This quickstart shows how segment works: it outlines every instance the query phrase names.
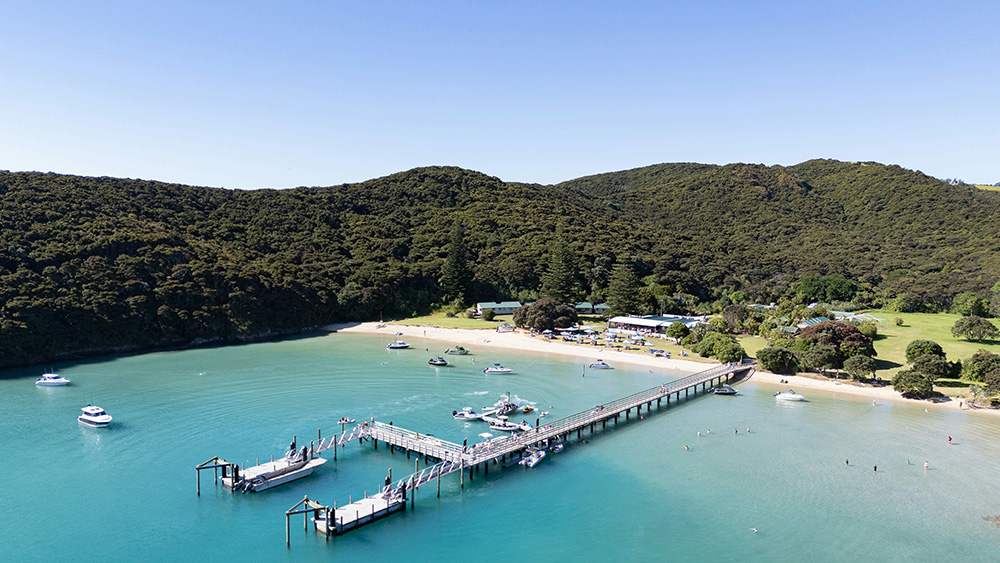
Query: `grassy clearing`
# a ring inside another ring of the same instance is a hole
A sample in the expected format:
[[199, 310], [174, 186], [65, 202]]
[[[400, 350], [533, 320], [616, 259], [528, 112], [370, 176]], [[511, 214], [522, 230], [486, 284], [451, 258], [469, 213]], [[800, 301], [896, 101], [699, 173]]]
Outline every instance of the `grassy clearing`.
[[506, 322], [510, 322], [510, 315], [502, 316], [498, 315], [493, 321], [485, 321], [480, 318], [469, 319], [462, 316], [450, 317], [442, 313], [423, 316], [387, 321], [387, 324], [395, 324], [428, 326], [448, 328], [477, 329], [494, 330], [498, 326]]
[[[961, 316], [956, 314], [900, 313], [881, 310], [865, 311], [886, 320], [886, 326], [879, 326], [879, 335], [874, 343], [878, 368], [876, 374], [884, 380], [889, 380], [906, 365], [905, 349], [911, 341], [923, 339], [933, 341], [941, 345], [949, 361], [965, 361], [981, 348], [1000, 355], [1000, 341], [972, 342], [954, 337], [951, 333], [951, 328]], [[956, 379], [941, 379], [934, 389], [950, 396], [958, 396], [967, 393], [970, 382]], [[767, 340], [745, 336], [740, 338], [740, 343], [750, 356], [755, 356], [757, 351], [767, 345]], [[903, 324], [899, 327], [895, 323], [896, 318], [903, 319]], [[996, 326], [998, 321], [991, 320]]]
[[[886, 319], [888, 326], [879, 328], [879, 337], [874, 343], [880, 362], [879, 375], [884, 378], [889, 377], [905, 365], [905, 347], [914, 340], [922, 339], [931, 340], [941, 345], [949, 361], [959, 361], [971, 357], [976, 351], [983, 349], [1000, 354], [1000, 341], [971, 342], [951, 336], [951, 328], [960, 317], [956, 314], [945, 314], [897, 313], [888, 311], [874, 310], [869, 312], [878, 317]], [[903, 319], [903, 326], [896, 326], [894, 322], [895, 317]], [[881, 368], [886, 362], [893, 365]]]

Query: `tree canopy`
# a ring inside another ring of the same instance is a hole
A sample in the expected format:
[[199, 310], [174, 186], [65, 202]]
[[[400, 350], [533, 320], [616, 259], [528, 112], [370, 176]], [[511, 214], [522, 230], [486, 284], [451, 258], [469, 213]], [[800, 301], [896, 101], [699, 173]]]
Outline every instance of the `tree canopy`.
[[548, 330], [573, 326], [577, 323], [578, 317], [575, 308], [548, 298], [542, 298], [529, 305], [523, 306], [514, 310], [513, 319], [515, 326], [533, 328], [539, 330]]
[[989, 320], [974, 315], [970, 315], [960, 318], [953, 326], [951, 331], [954, 336], [964, 338], [971, 341], [981, 341], [997, 337], [1000, 332]]
[[[1000, 277], [994, 233], [1000, 231], [1000, 194], [947, 183], [899, 166], [814, 160], [794, 166], [665, 164], [587, 177], [547, 186], [512, 182], [454, 167], [419, 168], [356, 184], [281, 190], [238, 191], [115, 178], [0, 172], [0, 366], [118, 351], [268, 338], [334, 322], [427, 312], [464, 292], [465, 301], [535, 298], [548, 293], [569, 301], [588, 292], [598, 298], [610, 284], [610, 256], [623, 256], [646, 292], [646, 307], [716, 313], [728, 305], [818, 298], [915, 311], [947, 311], [957, 295], [968, 291], [997, 301], [994, 285]], [[462, 226], [468, 276], [447, 267], [457, 223]], [[561, 267], [577, 276], [574, 285], [554, 283]]]

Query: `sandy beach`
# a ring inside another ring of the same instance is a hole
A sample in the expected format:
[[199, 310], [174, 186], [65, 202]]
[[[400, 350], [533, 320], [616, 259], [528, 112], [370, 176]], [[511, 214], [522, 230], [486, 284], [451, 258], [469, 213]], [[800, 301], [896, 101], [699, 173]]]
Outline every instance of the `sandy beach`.
[[[650, 354], [630, 353], [597, 346], [586, 346], [532, 336], [519, 332], [500, 333], [489, 329], [463, 329], [429, 326], [365, 322], [334, 324], [323, 328], [330, 332], [351, 332], [387, 335], [387, 342], [400, 333], [399, 339], [412, 341], [420, 337], [440, 341], [444, 344], [434, 355], [442, 354], [445, 348], [460, 344], [474, 352], [483, 348], [503, 348], [551, 353], [577, 357], [589, 363], [600, 358], [612, 364], [625, 363], [681, 373], [692, 373], [711, 368], [714, 363], [684, 359], [657, 357]], [[928, 408], [947, 409], [1000, 416], [1000, 409], [971, 408], [961, 400], [947, 398], [937, 402], [904, 398], [890, 387], [876, 387], [851, 382], [816, 379], [801, 375], [795, 376], [783, 375], [757, 370], [751, 378], [755, 382], [777, 388], [805, 389], [834, 396], [841, 395], [870, 398], [876, 403], [900, 402]]]

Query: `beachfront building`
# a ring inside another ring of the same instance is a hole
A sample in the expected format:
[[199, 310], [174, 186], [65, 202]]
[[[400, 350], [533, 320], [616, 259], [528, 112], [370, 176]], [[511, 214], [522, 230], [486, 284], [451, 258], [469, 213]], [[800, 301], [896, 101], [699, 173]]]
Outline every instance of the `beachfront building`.
[[574, 304], [574, 308], [578, 314], [591, 314], [606, 315], [610, 310], [610, 306], [605, 303], [595, 304], [587, 302], [579, 302]]
[[482, 315], [483, 311], [487, 309], [492, 309], [496, 315], [508, 315], [513, 314], [514, 310], [523, 306], [519, 301], [505, 301], [503, 302], [480, 302], [476, 304], [476, 315]]
[[704, 324], [708, 322], [708, 318], [704, 316], [663, 315], [661, 316], [620, 316], [612, 317], [608, 322], [608, 327], [617, 329], [632, 330], [640, 332], [656, 333], [663, 334], [669, 326], [675, 322], [680, 322], [689, 328], [693, 328], [696, 324]]

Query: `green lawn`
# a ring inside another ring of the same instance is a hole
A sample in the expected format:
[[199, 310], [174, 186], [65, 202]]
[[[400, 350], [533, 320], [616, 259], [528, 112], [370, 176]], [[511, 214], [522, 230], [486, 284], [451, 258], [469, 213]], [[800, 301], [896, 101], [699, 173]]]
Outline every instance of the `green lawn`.
[[[981, 348], [1000, 355], [1000, 341], [971, 342], [951, 336], [951, 328], [960, 317], [956, 314], [900, 313], [881, 310], [865, 311], [886, 321], [886, 326], [879, 326], [879, 335], [874, 343], [878, 368], [876, 374], [884, 380], [890, 380], [895, 373], [906, 365], [905, 350], [910, 342], [920, 339], [931, 340], [941, 345], [949, 361], [964, 361]], [[935, 389], [947, 395], [961, 395], [967, 391], [969, 382], [958, 380], [940, 380]], [[755, 356], [757, 351], [768, 344], [765, 339], [742, 336], [739, 340], [749, 356]], [[902, 326], [896, 326], [895, 318], [901, 318], [903, 322]], [[997, 320], [990, 320], [997, 326]]]
[[[880, 365], [878, 375], [884, 378], [890, 377], [906, 363], [905, 356], [906, 346], [914, 340], [921, 339], [931, 340], [941, 345], [949, 361], [960, 361], [970, 357], [978, 350], [983, 349], [1000, 354], [1000, 341], [971, 342], [951, 336], [951, 328], [960, 317], [958, 314], [898, 313], [888, 311], [874, 310], [869, 312], [875, 316], [886, 319], [888, 326], [879, 328], [879, 336], [874, 343]], [[894, 319], [903, 318], [903, 326], [896, 326]], [[990, 320], [996, 325], [996, 320]]]
[[476, 329], [486, 329], [493, 330], [502, 323], [511, 321], [511, 315], [502, 316], [498, 315], [493, 321], [485, 321], [480, 318], [468, 319], [463, 316], [449, 317], [442, 313], [416, 317], [387, 321], [387, 324], [399, 324], [410, 325], [431, 326], [449, 328]]

